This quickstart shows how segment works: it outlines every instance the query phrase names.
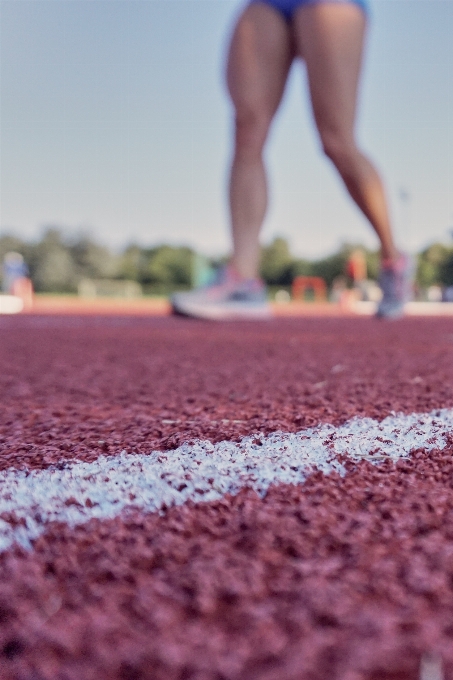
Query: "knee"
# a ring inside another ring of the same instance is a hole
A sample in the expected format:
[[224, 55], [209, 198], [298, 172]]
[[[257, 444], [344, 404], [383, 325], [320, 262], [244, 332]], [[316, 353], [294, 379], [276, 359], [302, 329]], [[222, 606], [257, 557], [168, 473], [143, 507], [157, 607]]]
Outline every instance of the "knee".
[[235, 150], [236, 156], [245, 159], [253, 159], [261, 156], [268, 132], [271, 118], [262, 112], [251, 110], [236, 116], [235, 123]]
[[354, 139], [347, 139], [342, 135], [332, 131], [324, 132], [321, 131], [320, 135], [321, 137], [322, 147], [325, 154], [334, 164], [340, 172], [345, 171], [352, 165], [359, 152], [355, 143]]

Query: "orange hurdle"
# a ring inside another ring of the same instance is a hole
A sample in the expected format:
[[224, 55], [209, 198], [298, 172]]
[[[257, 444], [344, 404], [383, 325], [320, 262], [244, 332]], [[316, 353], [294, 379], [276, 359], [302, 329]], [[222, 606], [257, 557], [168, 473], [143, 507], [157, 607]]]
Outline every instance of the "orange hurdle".
[[326, 282], [321, 277], [311, 276], [298, 276], [293, 280], [292, 287], [292, 297], [294, 300], [299, 299], [304, 299], [305, 293], [308, 290], [313, 290], [315, 301], [320, 302], [326, 301], [327, 297], [327, 289]]

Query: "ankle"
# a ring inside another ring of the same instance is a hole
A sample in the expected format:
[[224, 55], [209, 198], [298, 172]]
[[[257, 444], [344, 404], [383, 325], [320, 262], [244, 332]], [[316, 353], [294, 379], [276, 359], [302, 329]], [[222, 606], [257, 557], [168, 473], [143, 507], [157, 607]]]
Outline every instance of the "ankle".
[[242, 267], [235, 262], [234, 258], [227, 264], [228, 272], [232, 279], [238, 281], [255, 280], [259, 279], [258, 273], [252, 268], [248, 266]]
[[392, 268], [397, 267], [400, 262], [402, 257], [402, 253], [395, 249], [394, 250], [383, 252], [385, 251], [381, 251], [381, 256], [380, 258], [381, 266], [385, 268]]

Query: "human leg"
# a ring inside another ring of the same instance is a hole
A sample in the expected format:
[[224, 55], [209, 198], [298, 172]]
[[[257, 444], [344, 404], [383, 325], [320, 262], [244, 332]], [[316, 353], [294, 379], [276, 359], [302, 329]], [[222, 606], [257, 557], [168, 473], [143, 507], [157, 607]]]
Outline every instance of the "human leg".
[[294, 13], [293, 22], [296, 50], [306, 63], [313, 113], [325, 153], [333, 162], [340, 174], [351, 196], [370, 222], [380, 241], [383, 260], [393, 262], [398, 257], [392, 234], [384, 191], [380, 177], [373, 165], [357, 146], [354, 130], [357, 94], [366, 25], [366, 15], [355, 3], [322, 3], [302, 6]]
[[269, 317], [270, 311], [263, 283], [257, 279], [259, 259], [259, 233], [267, 205], [267, 188], [262, 153], [272, 119], [282, 97], [293, 54], [291, 30], [281, 13], [266, 4], [257, 2], [247, 8], [240, 17], [232, 37], [227, 66], [227, 81], [235, 111], [235, 142], [230, 181], [230, 201], [233, 244], [233, 255], [229, 266], [219, 272], [218, 280], [211, 285], [195, 291], [175, 293], [172, 297], [172, 306], [175, 313], [209, 319], [223, 319], [240, 318], [257, 319]]
[[263, 157], [263, 149], [271, 123], [282, 97], [293, 55], [292, 38], [290, 28], [280, 13], [263, 3], [255, 3], [247, 7], [239, 19], [232, 37], [227, 66], [227, 82], [235, 113], [235, 140], [230, 179], [229, 194], [233, 243], [232, 265], [242, 278], [253, 278], [257, 276], [259, 260], [259, 234], [267, 206], [267, 185]]

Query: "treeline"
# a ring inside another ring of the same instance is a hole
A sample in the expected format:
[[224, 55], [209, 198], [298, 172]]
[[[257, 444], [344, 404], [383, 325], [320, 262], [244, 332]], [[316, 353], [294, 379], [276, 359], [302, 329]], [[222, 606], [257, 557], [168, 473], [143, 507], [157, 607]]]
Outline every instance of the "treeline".
[[12, 235], [0, 236], [0, 262], [7, 251], [17, 251], [24, 256], [36, 292], [67, 293], [76, 293], [79, 282], [83, 279], [111, 279], [136, 281], [142, 285], [145, 293], [164, 293], [180, 287], [190, 287], [192, 283], [194, 251], [186, 247], [175, 247], [164, 245], [151, 248], [130, 245], [118, 254], [97, 243], [87, 235], [67, 236], [60, 229], [51, 228], [46, 231], [40, 241], [34, 243], [26, 242]]
[[[135, 244], [128, 245], [121, 253], [115, 253], [97, 243], [88, 236], [66, 236], [62, 230], [52, 228], [47, 230], [38, 242], [30, 243], [11, 235], [0, 236], [0, 262], [8, 251], [19, 251], [26, 261], [36, 292], [75, 293], [82, 278], [132, 280], [141, 284], [146, 294], [164, 294], [179, 288], [188, 288], [204, 282], [212, 269], [223, 261], [201, 257], [192, 248], [163, 245], [148, 248]], [[345, 274], [349, 257], [355, 246], [345, 245], [336, 253], [328, 257], [316, 260], [301, 259], [293, 256], [286, 240], [282, 238], [275, 238], [273, 242], [262, 249], [261, 264], [261, 274], [266, 283], [272, 286], [290, 286], [296, 275], [321, 276], [330, 287], [334, 279]], [[417, 283], [422, 290], [432, 285], [453, 286], [453, 246], [435, 243], [418, 254]], [[377, 279], [379, 260], [378, 253], [363, 249], [367, 262], [368, 278]]]

